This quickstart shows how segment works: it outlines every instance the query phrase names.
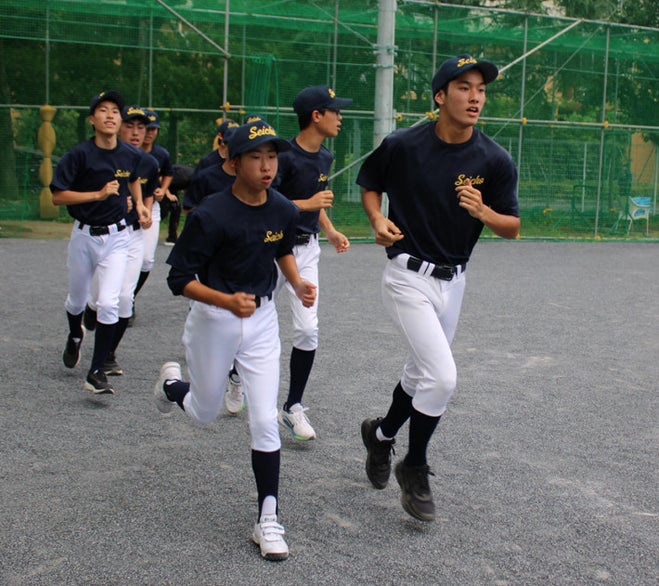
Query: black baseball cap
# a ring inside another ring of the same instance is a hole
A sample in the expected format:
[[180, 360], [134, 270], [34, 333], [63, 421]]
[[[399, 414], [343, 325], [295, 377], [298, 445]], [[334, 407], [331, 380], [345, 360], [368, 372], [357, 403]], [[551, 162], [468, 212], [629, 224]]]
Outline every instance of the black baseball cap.
[[258, 114], [246, 114], [243, 119], [243, 124], [252, 123], [259, 120], [264, 120], [262, 116]]
[[99, 103], [105, 101], [109, 101], [115, 103], [118, 107], [120, 111], [123, 111], [125, 103], [122, 95], [118, 91], [112, 90], [108, 90], [100, 92], [91, 99], [89, 110], [89, 116], [93, 115], [95, 110]]
[[434, 96], [440, 90], [446, 87], [448, 83], [466, 71], [477, 68], [482, 74], [486, 85], [498, 77], [498, 69], [494, 63], [484, 60], [479, 60], [470, 55], [465, 53], [444, 61], [435, 74], [432, 80], [432, 91]]
[[292, 148], [289, 142], [277, 136], [276, 132], [273, 127], [262, 120], [257, 120], [256, 122], [242, 125], [233, 129], [228, 138], [229, 158], [232, 159], [241, 154], [255, 149], [259, 146], [269, 142], [273, 142], [278, 153]]
[[221, 134], [224, 136], [225, 132], [230, 128], [234, 128], [239, 126], [239, 124], [233, 120], [229, 119], [225, 119], [222, 123], [218, 125], [217, 130], [217, 134]]
[[320, 85], [318, 86], [310, 86], [301, 91], [295, 98], [293, 104], [294, 111], [299, 115], [307, 114], [317, 110], [333, 109], [338, 110], [342, 109], [352, 104], [353, 100], [349, 98], [341, 98], [337, 97], [333, 89], [326, 85]]
[[155, 111], [151, 109], [144, 109], [147, 119], [147, 128], [155, 128], [160, 129], [159, 115]]
[[126, 122], [137, 119], [147, 124], [149, 121], [145, 110], [140, 107], [136, 105], [130, 105], [124, 107], [122, 111], [122, 120]]

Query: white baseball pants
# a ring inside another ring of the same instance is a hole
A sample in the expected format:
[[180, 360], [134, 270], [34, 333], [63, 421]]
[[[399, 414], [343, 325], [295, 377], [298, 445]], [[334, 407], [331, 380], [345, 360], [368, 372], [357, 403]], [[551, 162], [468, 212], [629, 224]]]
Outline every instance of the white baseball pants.
[[457, 384], [457, 370], [450, 347], [457, 327], [466, 283], [465, 274], [461, 272], [449, 282], [406, 269], [408, 255], [400, 255], [386, 262], [382, 280], [382, 295], [385, 308], [407, 343], [408, 353], [401, 378], [401, 384], [404, 390], [413, 397], [413, 405], [416, 410], [428, 416], [437, 417], [444, 413]]
[[194, 419], [202, 423], [210, 423], [218, 416], [223, 404], [227, 375], [234, 363], [239, 374], [247, 403], [252, 449], [265, 452], [277, 451], [281, 446], [277, 416], [277, 405], [280, 369], [280, 344], [277, 312], [273, 301], [262, 298], [262, 303], [249, 318], [239, 318], [228, 310], [193, 301], [185, 325], [183, 337], [190, 384], [190, 390], [184, 398], [184, 410]]

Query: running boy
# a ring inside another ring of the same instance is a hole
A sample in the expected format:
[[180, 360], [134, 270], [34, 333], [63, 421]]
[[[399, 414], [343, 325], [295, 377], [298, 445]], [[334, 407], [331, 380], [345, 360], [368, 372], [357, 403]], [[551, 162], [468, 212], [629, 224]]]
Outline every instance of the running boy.
[[[376, 243], [385, 247], [388, 259], [382, 279], [382, 294], [385, 308], [403, 336], [408, 355], [385, 418], [364, 419], [361, 427], [362, 439], [367, 450], [366, 473], [374, 488], [383, 489], [388, 484], [391, 468], [391, 452], [396, 434], [409, 418], [409, 443], [407, 455], [395, 466], [395, 475], [401, 489], [401, 504], [408, 514], [422, 521], [433, 521], [435, 509], [428, 478], [431, 473], [427, 461], [427, 447], [456, 387], [457, 375], [451, 345], [457, 326], [466, 280], [465, 272], [468, 260], [485, 225], [502, 238], [515, 238], [520, 226], [517, 198], [517, 172], [509, 153], [475, 127], [486, 100], [486, 85], [498, 77], [498, 69], [493, 63], [464, 54], [444, 62], [432, 78], [432, 94], [440, 110], [439, 120], [397, 131], [387, 137], [362, 165], [356, 181], [362, 188], [362, 203], [375, 234]], [[386, 218], [381, 211], [382, 195], [385, 191], [389, 199], [389, 214]]]
[[175, 295], [184, 295], [192, 300], [183, 335], [190, 382], [183, 382], [179, 363], [168, 362], [163, 365], [153, 392], [160, 412], [168, 412], [176, 402], [195, 421], [207, 424], [216, 418], [221, 408], [228, 371], [234, 363], [240, 375], [248, 406], [252, 463], [258, 494], [258, 519], [251, 536], [266, 560], [282, 560], [288, 557], [288, 547], [284, 538], [284, 529], [278, 519], [278, 492], [281, 444], [277, 419], [280, 347], [276, 307], [272, 300], [277, 278], [275, 261], [306, 308], [315, 302], [315, 285], [300, 278], [292, 251], [298, 211], [286, 198], [270, 187], [277, 171], [277, 151], [289, 149], [289, 144], [277, 136], [273, 128], [261, 121], [239, 127], [231, 136], [228, 153], [237, 173], [233, 186], [225, 191], [205, 198], [190, 216], [167, 261], [171, 266], [167, 282]]
[[[298, 268], [303, 277], [318, 286], [318, 267], [320, 255], [318, 233], [321, 229], [338, 253], [347, 251], [350, 244], [346, 236], [335, 229], [325, 210], [332, 205], [334, 194], [326, 188], [334, 156], [323, 144], [324, 139], [336, 137], [340, 131], [342, 118], [340, 110], [352, 104], [352, 99], [338, 98], [329, 86], [311, 86], [301, 91], [294, 100], [293, 107], [297, 115], [300, 132], [290, 142], [291, 148], [280, 157], [279, 171], [274, 186], [296, 204], [301, 211], [297, 227], [294, 252]], [[277, 293], [285, 286], [293, 317], [293, 346], [290, 357], [290, 383], [287, 398], [279, 415], [280, 423], [287, 428], [295, 440], [313, 440], [317, 435], [306, 414], [307, 408], [302, 405], [302, 399], [313, 364], [318, 343], [318, 308], [317, 303], [309, 310], [302, 307], [291, 286], [282, 279], [278, 283]]]
[[132, 195], [139, 220], [148, 223], [150, 214], [143, 204], [137, 171], [142, 154], [117, 139], [121, 123], [121, 113], [124, 103], [121, 93], [111, 90], [92, 97], [89, 110], [89, 121], [94, 129], [94, 137], [74, 147], [65, 154], [57, 165], [51, 185], [53, 204], [67, 206], [68, 212], [75, 220], [68, 249], [69, 290], [65, 305], [69, 327], [69, 333], [63, 355], [64, 366], [72, 369], [79, 363], [81, 345], [83, 337], [82, 320], [94, 271], [98, 274], [99, 289], [97, 302], [98, 316], [92, 360], [84, 385], [86, 389], [96, 394], [110, 394], [114, 392], [102, 368], [113, 343], [118, 318], [119, 296], [125, 271], [129, 240], [126, 222], [128, 196]]

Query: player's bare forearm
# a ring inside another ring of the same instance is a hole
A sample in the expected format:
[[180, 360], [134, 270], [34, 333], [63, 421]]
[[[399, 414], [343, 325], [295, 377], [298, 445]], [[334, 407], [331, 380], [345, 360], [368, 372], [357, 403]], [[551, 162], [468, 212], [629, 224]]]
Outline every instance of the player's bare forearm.
[[482, 215], [481, 220], [485, 226], [492, 230], [497, 236], [508, 239], [513, 239], [517, 237], [519, 233], [521, 224], [520, 218], [514, 216], [501, 214], [496, 212], [490, 208], [488, 208]]
[[295, 205], [302, 211], [316, 211], [331, 207], [333, 202], [334, 196], [333, 192], [329, 190], [323, 190], [316, 193], [308, 199], [292, 200]]
[[324, 233], [328, 241], [335, 249], [337, 253], [345, 252], [350, 248], [350, 243], [347, 237], [342, 233], [335, 229], [335, 228], [324, 209], [320, 211], [319, 218], [319, 222], [321, 229]]
[[377, 191], [362, 189], [362, 204], [365, 212], [373, 229], [376, 243], [385, 247], [390, 246], [404, 237], [399, 228], [390, 220], [384, 216], [381, 210], [382, 198], [382, 194]]
[[55, 190], [52, 195], [52, 201], [54, 205], [71, 205], [104, 200], [113, 195], [119, 195], [119, 183], [116, 179], [107, 183], [99, 191], [85, 192], [79, 192], [71, 190]]

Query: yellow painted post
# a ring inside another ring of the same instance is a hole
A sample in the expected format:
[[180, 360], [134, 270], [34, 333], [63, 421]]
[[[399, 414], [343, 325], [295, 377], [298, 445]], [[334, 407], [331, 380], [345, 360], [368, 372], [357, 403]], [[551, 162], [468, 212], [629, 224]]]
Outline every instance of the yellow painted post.
[[43, 121], [39, 129], [37, 138], [39, 146], [44, 155], [39, 170], [39, 178], [43, 186], [40, 193], [40, 219], [52, 219], [59, 217], [59, 207], [52, 204], [52, 193], [49, 186], [52, 180], [53, 174], [51, 157], [56, 143], [56, 137], [54, 129], [51, 123], [56, 113], [56, 108], [48, 105], [45, 105], [40, 108], [40, 115]]

